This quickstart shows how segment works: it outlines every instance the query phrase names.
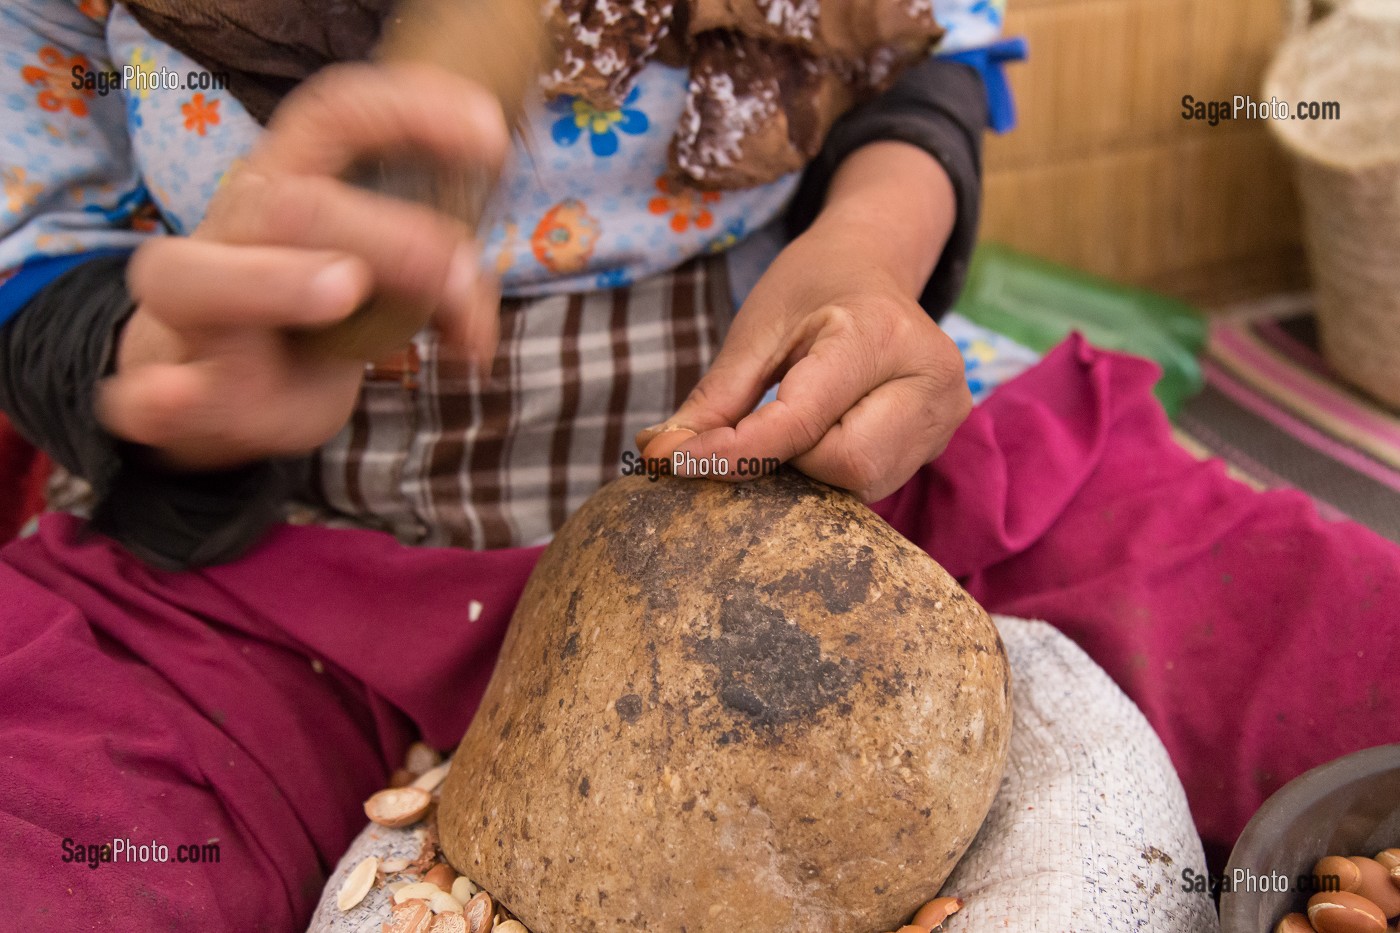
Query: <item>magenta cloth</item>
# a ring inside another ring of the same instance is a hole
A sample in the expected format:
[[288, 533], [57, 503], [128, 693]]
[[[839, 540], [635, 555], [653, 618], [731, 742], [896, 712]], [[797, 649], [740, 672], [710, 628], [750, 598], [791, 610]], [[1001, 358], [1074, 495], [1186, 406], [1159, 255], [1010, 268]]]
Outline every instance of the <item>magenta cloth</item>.
[[[0, 551], [0, 741], [5, 761], [0, 793], [0, 866], [13, 925], [29, 930], [84, 928], [122, 919], [113, 929], [292, 930], [305, 922], [329, 868], [364, 822], [359, 807], [418, 731], [440, 747], [457, 741], [484, 687], [507, 620], [539, 550], [474, 552], [404, 548], [381, 534], [284, 527], [238, 563], [192, 574], [149, 571], [70, 518], [48, 517], [37, 535]], [[1325, 523], [1301, 494], [1253, 492], [1179, 450], [1151, 393], [1152, 365], [1092, 349], [1075, 338], [977, 408], [944, 454], [878, 510], [946, 565], [992, 610], [1051, 620], [1087, 649], [1142, 707], [1172, 753], [1206, 841], [1227, 846], [1266, 795], [1301, 770], [1354, 749], [1398, 739], [1395, 681], [1400, 550], [1356, 525]], [[95, 869], [63, 862], [63, 839], [92, 844], [117, 838], [175, 846], [218, 839], [219, 864], [104, 864]], [[479, 620], [470, 621], [472, 599], [483, 604]]]

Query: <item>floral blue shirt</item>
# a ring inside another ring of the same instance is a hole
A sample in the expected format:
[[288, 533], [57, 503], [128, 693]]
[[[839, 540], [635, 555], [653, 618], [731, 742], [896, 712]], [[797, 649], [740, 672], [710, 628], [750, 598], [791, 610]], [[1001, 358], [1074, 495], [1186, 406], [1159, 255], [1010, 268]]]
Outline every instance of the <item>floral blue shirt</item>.
[[[229, 168], [246, 155], [262, 130], [229, 91], [203, 85], [200, 65], [146, 33], [124, 8], [103, 0], [8, 0], [0, 11], [0, 103], [6, 115], [0, 135], [0, 323], [51, 278], [93, 252], [134, 248], [146, 236], [192, 232]], [[796, 189], [796, 175], [743, 191], [699, 192], [667, 181], [668, 147], [684, 105], [686, 72], [654, 63], [644, 70], [620, 108], [600, 111], [567, 96], [534, 108], [494, 201], [484, 234], [487, 264], [500, 276], [505, 294], [524, 295], [614, 287], [674, 266], [703, 252], [725, 250], [778, 215]], [[1005, 0], [934, 0], [936, 16], [948, 30], [940, 53], [978, 47], [997, 39]], [[97, 79], [126, 68], [147, 75], [174, 74], [176, 87], [111, 87]]]

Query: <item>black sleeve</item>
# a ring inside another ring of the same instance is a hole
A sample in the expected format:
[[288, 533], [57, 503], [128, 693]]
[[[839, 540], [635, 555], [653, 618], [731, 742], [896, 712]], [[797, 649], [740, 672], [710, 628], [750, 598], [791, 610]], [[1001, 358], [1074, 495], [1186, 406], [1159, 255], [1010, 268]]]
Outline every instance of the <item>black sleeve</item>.
[[981, 200], [981, 139], [987, 125], [986, 91], [979, 74], [967, 65], [932, 57], [907, 70], [888, 92], [844, 115], [832, 128], [818, 157], [808, 166], [786, 217], [789, 235], [794, 237], [812, 223], [822, 207], [830, 181], [841, 162], [859, 147], [876, 141], [891, 140], [906, 142], [928, 151], [944, 168], [953, 186], [957, 201], [954, 227], [940, 259], [921, 296], [921, 304], [936, 320], [950, 307], [962, 289], [976, 236]]
[[109, 370], [116, 338], [135, 307], [125, 285], [126, 256], [97, 258], [56, 278], [0, 330], [0, 405], [21, 433], [62, 466], [92, 483], [98, 498], [92, 521], [93, 528], [116, 539], [136, 556], [163, 569], [181, 569], [231, 560], [252, 545], [277, 518], [287, 489], [286, 469], [280, 463], [262, 462], [231, 470], [205, 473], [180, 473], [158, 469], [146, 448], [118, 440], [103, 429], [95, 413], [95, 384]]

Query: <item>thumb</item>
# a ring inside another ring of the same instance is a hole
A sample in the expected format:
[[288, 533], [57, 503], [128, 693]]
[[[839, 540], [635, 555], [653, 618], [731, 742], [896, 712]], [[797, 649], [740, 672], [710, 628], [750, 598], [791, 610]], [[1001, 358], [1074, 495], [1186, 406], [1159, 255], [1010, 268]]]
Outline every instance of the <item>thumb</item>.
[[[751, 412], [766, 390], [776, 366], [774, 359], [778, 346], [768, 347], [753, 339], [757, 335], [745, 333], [736, 320], [717, 357], [674, 415], [659, 424], [643, 429], [635, 437], [638, 449], [646, 451], [648, 456], [666, 457], [689, 438], [715, 428], [731, 427]], [[652, 442], [662, 438], [668, 443], [659, 444], [656, 451], [646, 449]]]

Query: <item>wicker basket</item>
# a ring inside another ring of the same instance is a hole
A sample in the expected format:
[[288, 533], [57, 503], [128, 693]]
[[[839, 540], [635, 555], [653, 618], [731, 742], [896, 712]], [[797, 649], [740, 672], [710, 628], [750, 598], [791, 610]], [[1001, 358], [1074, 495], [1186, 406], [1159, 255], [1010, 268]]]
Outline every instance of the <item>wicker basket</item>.
[[1270, 123], [1276, 134], [1295, 159], [1304, 213], [1305, 238], [1316, 287], [1321, 346], [1325, 356], [1342, 377], [1389, 405], [1400, 407], [1400, 0], [1348, 0], [1323, 19], [1296, 32], [1281, 49], [1266, 78], [1264, 98], [1276, 97], [1294, 107], [1301, 102], [1340, 102], [1340, 119], [1327, 121], [1290, 119]]

